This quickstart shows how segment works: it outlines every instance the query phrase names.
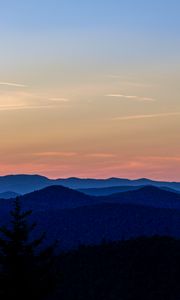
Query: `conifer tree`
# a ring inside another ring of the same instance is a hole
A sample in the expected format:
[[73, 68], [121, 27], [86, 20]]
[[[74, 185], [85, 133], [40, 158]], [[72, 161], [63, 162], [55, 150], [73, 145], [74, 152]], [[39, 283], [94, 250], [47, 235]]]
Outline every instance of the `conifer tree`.
[[42, 233], [38, 238], [34, 239], [32, 237], [32, 232], [36, 227], [36, 223], [30, 223], [28, 219], [33, 212], [29, 210], [24, 212], [22, 211], [20, 198], [16, 198], [14, 202], [14, 207], [10, 214], [11, 214], [11, 222], [10, 226], [6, 226], [0, 227], [0, 268], [1, 266], [0, 275], [0, 288], [2, 299], [11, 299], [11, 297], [17, 297], [17, 299], [45, 299], [45, 297], [53, 288], [56, 280], [54, 258], [54, 250], [55, 244], [48, 247], [42, 250], [42, 246], [45, 238], [45, 233]]

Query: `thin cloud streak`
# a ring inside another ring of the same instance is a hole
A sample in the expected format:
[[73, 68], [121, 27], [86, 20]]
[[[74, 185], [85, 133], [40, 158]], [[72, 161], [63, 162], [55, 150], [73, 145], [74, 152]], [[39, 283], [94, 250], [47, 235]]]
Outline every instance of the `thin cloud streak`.
[[140, 115], [124, 116], [112, 118], [112, 120], [136, 120], [140, 119], [153, 118], [165, 117], [172, 116], [179, 116], [180, 114], [180, 112], [172, 112], [170, 113], [162, 113], [156, 114]]
[[151, 102], [155, 102], [156, 100], [157, 99], [146, 97], [142, 97], [134, 95], [130, 95], [118, 94], [109, 94], [105, 96], [107, 97], [122, 98], [130, 100], [138, 101], [142, 102], [140, 101], [144, 102], [143, 101]]
[[13, 87], [20, 87], [25, 88], [28, 86], [26, 85], [17, 83], [5, 82], [0, 82], [0, 85], [8, 86]]
[[38, 153], [34, 153], [33, 155], [39, 157], [73, 157], [77, 155], [79, 153], [73, 152], [42, 152]]
[[23, 110], [27, 110], [42, 109], [47, 109], [56, 107], [58, 106], [52, 105], [35, 105], [37, 106], [33, 105], [35, 106], [21, 105], [12, 106], [8, 105], [10, 106], [0, 106], [0, 111], [10, 111]]
[[86, 155], [89, 157], [96, 158], [111, 158], [116, 157], [116, 155], [112, 153], [91, 153]]
[[50, 101], [57, 102], [69, 102], [69, 99], [67, 98], [49, 98]]
[[[7, 97], [7, 99], [3, 98], [3, 100], [2, 101], [0, 96], [0, 103], [1, 101], [5, 104], [0, 104], [0, 111], [26, 110], [41, 109], [45, 109], [57, 107], [62, 107], [62, 104], [65, 103], [69, 102], [69, 100], [64, 98], [54, 98], [57, 100], [52, 99], [48, 99], [44, 97], [39, 97], [41, 96], [30, 94], [18, 94], [13, 98], [9, 100]], [[6, 103], [6, 101], [9, 102], [10, 100], [10, 103]], [[19, 101], [18, 99], [19, 97]]]
[[176, 162], [180, 162], [180, 156], [176, 157], [178, 156], [150, 156], [143, 158], [141, 156], [141, 159], [143, 159], [147, 161], [147, 159], [152, 161], [154, 161], [154, 160], [158, 162], [160, 161], [169, 162], [173, 161]]

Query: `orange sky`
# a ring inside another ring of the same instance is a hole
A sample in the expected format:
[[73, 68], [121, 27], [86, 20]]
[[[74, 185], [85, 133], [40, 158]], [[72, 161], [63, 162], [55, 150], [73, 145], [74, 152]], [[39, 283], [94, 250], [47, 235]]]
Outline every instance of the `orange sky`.
[[[104, 77], [99, 82], [86, 84], [78, 89], [78, 96], [69, 89], [63, 91], [63, 100], [42, 101], [34, 100], [33, 95], [34, 91], [30, 91], [31, 88], [11, 87], [12, 100], [8, 103], [1, 99], [0, 121], [1, 131], [1, 157], [0, 161], [1, 175], [9, 173], [38, 173], [52, 177], [67, 177], [71, 176], [90, 177], [109, 177], [113, 176], [134, 178], [143, 177], [158, 179], [179, 180], [180, 158], [179, 154], [180, 146], [179, 134], [180, 122], [180, 106], [175, 97], [171, 103], [166, 96], [168, 88], [166, 83], [153, 82], [136, 86], [131, 83], [121, 82], [121, 79], [108, 78]], [[122, 90], [126, 96], [141, 95], [136, 97], [117, 96], [118, 90]], [[9, 95], [9, 86], [4, 93]], [[153, 98], [154, 100], [143, 100], [143, 98]], [[47, 91], [46, 95], [47, 99], [51, 92]], [[106, 96], [111, 94], [116, 96]]]

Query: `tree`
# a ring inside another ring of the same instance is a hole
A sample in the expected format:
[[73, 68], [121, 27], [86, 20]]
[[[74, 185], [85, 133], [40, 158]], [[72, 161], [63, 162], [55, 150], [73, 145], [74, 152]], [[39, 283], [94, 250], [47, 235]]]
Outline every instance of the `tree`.
[[32, 215], [32, 210], [22, 211], [20, 198], [16, 198], [14, 202], [14, 209], [10, 212], [11, 216], [11, 222], [9, 227], [7, 226], [0, 227], [0, 262], [1, 270], [0, 275], [1, 295], [3, 299], [10, 299], [15, 296], [19, 299], [31, 299], [35, 298], [40, 299], [44, 299], [47, 294], [53, 289], [56, 279], [54, 258], [55, 260], [54, 252], [55, 244], [48, 246], [50, 247], [43, 248], [43, 244], [45, 237], [45, 233], [43, 233], [37, 238], [32, 238], [32, 232], [36, 227], [36, 223], [30, 223], [28, 219]]

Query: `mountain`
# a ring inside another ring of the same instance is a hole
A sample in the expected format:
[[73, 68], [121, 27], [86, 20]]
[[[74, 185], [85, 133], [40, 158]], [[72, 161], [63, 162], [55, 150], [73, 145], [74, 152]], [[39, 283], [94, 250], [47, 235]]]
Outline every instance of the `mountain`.
[[42, 211], [38, 210], [34, 211], [34, 220], [38, 220], [38, 227], [40, 231], [45, 230], [50, 242], [55, 239], [59, 240], [60, 247], [67, 249], [83, 244], [100, 244], [103, 240], [112, 241], [126, 239], [142, 236], [151, 236], [155, 235], [164, 236], [180, 237], [180, 210], [148, 207], [140, 205], [111, 203], [103, 203], [105, 204], [78, 207], [73, 209], [60, 209], [46, 210]]
[[[152, 207], [161, 208], [180, 209], [180, 194], [176, 192], [170, 190], [166, 190], [152, 186], [136, 187], [129, 191], [117, 193], [112, 194], [103, 196], [96, 196], [88, 195], [82, 192], [62, 186], [56, 185], [58, 186], [49, 186], [39, 190], [19, 196], [26, 206], [31, 207], [36, 210], [39, 209], [43, 210], [62, 209], [70, 209], [79, 207], [84, 206], [99, 205], [104, 203], [117, 204], [127, 204], [140, 205]], [[8, 198], [6, 196], [3, 200], [1, 196], [0, 203], [8, 203], [4, 200]], [[16, 197], [16, 193], [10, 193], [9, 196], [12, 195], [12, 198]], [[10, 203], [12, 199], [7, 202]]]
[[[140, 236], [165, 235], [169, 235], [175, 237], [180, 237], [180, 195], [175, 193], [151, 186], [144, 187], [137, 190], [105, 196], [89, 196], [75, 190], [60, 186], [52, 186], [21, 196], [22, 203], [24, 208], [33, 210], [33, 220], [38, 222], [38, 231], [47, 231], [48, 242], [58, 239], [61, 247], [66, 249], [78, 246], [80, 244], [98, 244], [104, 239], [112, 241], [114, 240], [127, 239]], [[0, 224], [9, 223], [9, 211], [12, 207], [12, 200], [0, 199]]]
[[75, 208], [81, 206], [91, 205], [98, 202], [97, 201], [97, 200], [93, 198], [78, 191], [61, 186], [51, 186], [31, 193], [25, 194], [26, 195], [20, 197], [24, 204], [24, 205], [33, 207], [36, 211], [38, 209], [42, 210], [46, 210], [61, 209]]
[[118, 193], [105, 196], [93, 196], [87, 195], [79, 191], [75, 190], [62, 186], [50, 186], [43, 189], [26, 194], [20, 197], [25, 204], [33, 207], [33, 209], [49, 210], [56, 209], [70, 209], [85, 206], [98, 205], [106, 203], [115, 204], [127, 204], [140, 205], [152, 207], [163, 208], [167, 208], [180, 209], [180, 194], [170, 191], [163, 190], [159, 188], [152, 186], [147, 186], [137, 189], [125, 192]]
[[122, 186], [139, 186], [152, 185], [158, 187], [166, 187], [180, 191], [180, 182], [173, 182], [155, 181], [148, 179], [144, 178], [135, 180], [124, 179], [118, 178], [98, 179], [90, 179], [72, 178], [68, 178], [66, 179], [58, 179], [57, 178], [56, 183], [72, 188], [77, 189], [99, 188], [113, 187]]
[[51, 182], [52, 181], [47, 178], [42, 176], [36, 175], [9, 175], [5, 176], [1, 176], [0, 179], [0, 193], [2, 193], [8, 191], [12, 191], [19, 194], [23, 194], [39, 189], [41, 189], [52, 184]]
[[[83, 189], [79, 189], [77, 190], [88, 195], [95, 196], [109, 196], [109, 195], [121, 193], [129, 191], [133, 191], [141, 189], [147, 185], [143, 186], [139, 185], [141, 186], [117, 186], [113, 187], [99, 188], [93, 188]], [[162, 186], [161, 189], [162, 190], [168, 191], [180, 194], [180, 191], [166, 187]]]
[[88, 195], [95, 196], [107, 196], [112, 194], [123, 193], [121, 192], [133, 191], [142, 188], [143, 186], [112, 186], [113, 187], [96, 188], [79, 189], [77, 190]]
[[19, 194], [14, 192], [8, 191], [7, 192], [1, 193], [0, 194], [0, 199], [9, 199], [14, 198], [18, 196], [19, 196]]
[[97, 179], [79, 178], [75, 178], [71, 177], [73, 178], [59, 179], [57, 179], [56, 182], [62, 185], [76, 189], [85, 188], [85, 189], [90, 188], [102, 188], [116, 186], [130, 185], [131, 181], [132, 180], [126, 179], [115, 178], [101, 179]]
[[171, 182], [155, 181], [148, 179], [144, 178], [135, 180], [124, 179], [118, 178], [96, 179], [76, 178], [70, 178], [50, 179], [46, 177], [38, 175], [21, 175], [9, 175], [0, 177], [0, 193], [3, 193], [7, 191], [11, 191], [20, 194], [24, 194], [28, 193], [53, 185], [60, 185], [71, 188], [76, 189], [102, 188], [117, 187], [119, 186], [128, 188], [130, 186], [135, 187], [149, 185], [173, 189], [180, 192], [180, 182]]
[[38, 175], [9, 175], [5, 176], [0, 176], [0, 193], [3, 193], [7, 191], [11, 191], [20, 194], [24, 194], [28, 193], [53, 185], [59, 185], [75, 189], [103, 188], [116, 187], [130, 187], [128, 186], [136, 187], [148, 185], [151, 185], [159, 187], [174, 189], [180, 192], [180, 182], [172, 182], [154, 181], [147, 179], [141, 179], [133, 180], [117, 178], [99, 179], [88, 179], [84, 178], [84, 179], [80, 178], [50, 179], [46, 177]]
[[114, 194], [108, 196], [102, 197], [98, 197], [101, 202], [106, 202], [124, 204], [131, 204], [147, 206], [151, 207], [164, 208], [171, 208], [180, 209], [180, 194], [175, 192], [162, 189], [157, 187], [151, 186], [147, 186], [131, 191]]

